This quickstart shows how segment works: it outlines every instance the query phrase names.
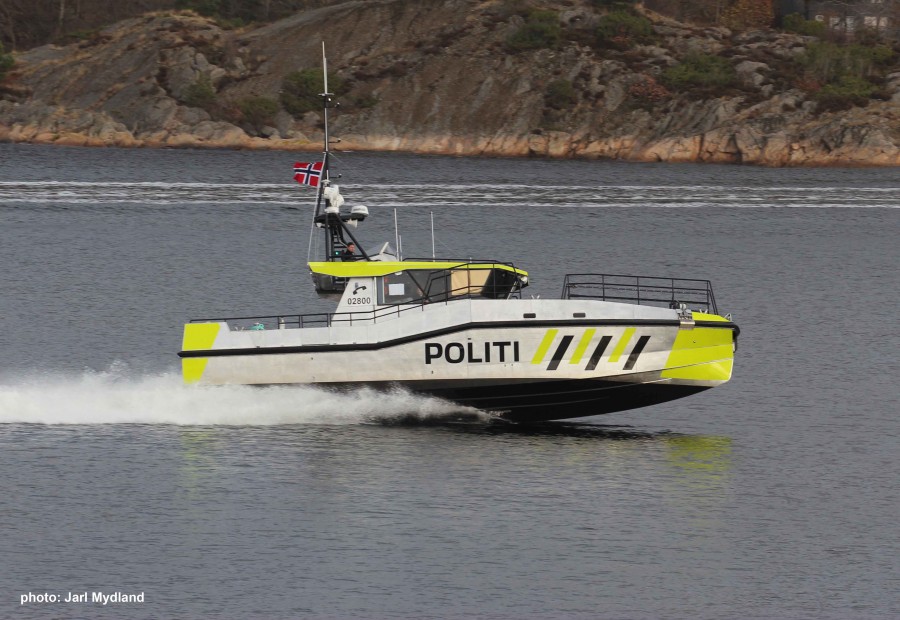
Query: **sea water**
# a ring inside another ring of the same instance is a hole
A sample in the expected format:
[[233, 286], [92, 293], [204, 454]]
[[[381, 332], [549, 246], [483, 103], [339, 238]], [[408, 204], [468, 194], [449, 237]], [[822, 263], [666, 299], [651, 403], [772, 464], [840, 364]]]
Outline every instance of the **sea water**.
[[395, 239], [395, 209], [405, 256], [432, 256], [431, 217], [438, 256], [508, 260], [531, 273], [525, 296], [558, 297], [565, 272], [595, 272], [711, 279], [721, 312], [731, 312], [742, 330], [732, 382], [688, 399], [618, 414], [532, 427], [493, 424], [478, 413], [406, 393], [331, 392], [313, 388], [186, 388], [180, 382], [178, 363], [182, 322], [192, 318], [327, 311], [330, 305], [315, 298], [306, 268], [313, 192], [290, 181], [292, 164], [311, 154], [215, 151], [82, 149], [0, 144], [0, 607], [0, 617], [43, 618], [471, 618], [771, 618], [900, 618], [898, 401], [900, 181], [891, 169], [769, 169], [745, 167], [429, 157], [338, 152], [335, 167], [349, 204], [367, 204], [372, 216], [357, 231], [366, 246]]

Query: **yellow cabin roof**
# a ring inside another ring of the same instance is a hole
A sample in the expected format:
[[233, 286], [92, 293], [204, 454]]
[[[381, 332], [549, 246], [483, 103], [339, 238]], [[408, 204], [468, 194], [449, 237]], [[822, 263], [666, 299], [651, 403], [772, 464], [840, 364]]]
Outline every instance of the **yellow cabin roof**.
[[315, 273], [345, 278], [352, 277], [366, 277], [381, 276], [401, 271], [412, 270], [487, 269], [499, 269], [511, 272], [522, 278], [527, 278], [528, 272], [503, 263], [471, 263], [447, 261], [325, 261], [308, 263], [310, 270]]

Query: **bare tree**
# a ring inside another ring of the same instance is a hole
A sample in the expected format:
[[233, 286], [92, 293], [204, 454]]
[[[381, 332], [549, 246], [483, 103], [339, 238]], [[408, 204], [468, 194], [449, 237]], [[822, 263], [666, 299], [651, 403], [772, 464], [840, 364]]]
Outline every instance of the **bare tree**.
[[107, 25], [121, 19], [138, 15], [149, 11], [173, 8], [176, 0], [0, 0], [0, 39], [8, 48], [24, 49], [53, 41], [63, 41], [75, 31], [90, 31]]
[[723, 13], [731, 4], [730, 0], [645, 0], [643, 5], [647, 8], [680, 21], [701, 24], [716, 24], [720, 23]]
[[[86, 33], [106, 26], [116, 21], [152, 11], [173, 9], [179, 4], [192, 4], [189, 0], [0, 0], [0, 40], [10, 49], [25, 49], [51, 42], [66, 42], [75, 33]], [[346, 1], [342, 0], [221, 0], [217, 15], [233, 19], [237, 18], [249, 22], [279, 19], [300, 11]], [[701, 2], [721, 2], [726, 0], [697, 0]], [[676, 0], [690, 5], [690, 0]]]
[[14, 25], [16, 21], [17, 11], [14, 5], [14, 0], [0, 0], [0, 41], [6, 43], [8, 48], [14, 50], [17, 46], [16, 29]]
[[59, 0], [59, 7], [58, 20], [57, 31], [60, 35], [64, 31], [64, 27], [66, 6], [66, 0]]

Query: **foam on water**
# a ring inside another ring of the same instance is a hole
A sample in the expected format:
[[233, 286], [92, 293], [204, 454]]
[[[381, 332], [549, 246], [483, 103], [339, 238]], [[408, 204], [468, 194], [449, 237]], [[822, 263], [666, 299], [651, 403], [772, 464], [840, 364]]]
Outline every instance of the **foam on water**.
[[136, 376], [130, 375], [124, 364], [114, 364], [107, 372], [86, 372], [80, 376], [38, 375], [14, 378], [0, 377], [0, 423], [25, 423], [74, 425], [97, 424], [248, 425], [327, 424], [355, 424], [452, 419], [462, 414], [468, 419], [488, 416], [469, 408], [403, 391], [380, 392], [364, 388], [338, 392], [312, 387], [289, 386], [260, 388], [249, 386], [185, 386], [176, 373]]
[[[756, 207], [899, 208], [897, 188], [872, 187], [794, 186], [766, 186], [752, 187], [709, 185], [525, 185], [516, 183], [464, 184], [431, 183], [414, 185], [413, 184], [352, 184], [345, 187], [355, 201], [371, 204], [424, 208], [484, 204], [507, 206], [544, 208], [551, 203], [555, 208], [642, 207], [693, 208], [718, 207]], [[222, 205], [263, 204], [275, 206], [295, 206], [309, 201], [309, 194], [300, 193], [293, 184], [252, 183], [68, 182], [44, 181], [0, 181], [0, 204], [103, 205], [141, 204], [150, 205]]]

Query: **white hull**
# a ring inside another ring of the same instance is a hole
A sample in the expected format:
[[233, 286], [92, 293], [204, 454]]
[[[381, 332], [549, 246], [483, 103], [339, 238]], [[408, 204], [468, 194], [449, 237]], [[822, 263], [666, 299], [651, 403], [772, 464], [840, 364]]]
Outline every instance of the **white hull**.
[[[182, 355], [186, 381], [207, 384], [299, 384], [400, 386], [503, 413], [517, 419], [552, 419], [602, 413], [668, 400], [724, 383], [732, 374], [734, 325], [715, 315], [699, 315], [692, 321], [683, 320], [675, 310], [599, 301], [462, 299], [449, 302], [397, 308], [398, 312], [374, 320], [362, 318], [325, 327], [250, 330], [219, 322], [187, 324]], [[629, 398], [622, 398], [612, 390], [629, 386]], [[636, 386], [653, 386], [633, 398]], [[654, 392], [647, 403], [647, 392]]]

